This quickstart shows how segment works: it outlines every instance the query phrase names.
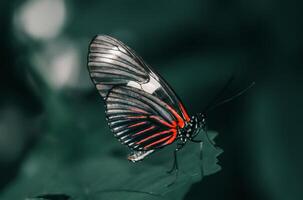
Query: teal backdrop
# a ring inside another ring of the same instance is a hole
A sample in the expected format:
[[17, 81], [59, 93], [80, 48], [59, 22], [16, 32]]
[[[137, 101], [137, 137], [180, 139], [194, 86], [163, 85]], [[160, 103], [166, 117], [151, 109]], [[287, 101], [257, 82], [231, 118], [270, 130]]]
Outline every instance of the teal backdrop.
[[[302, 120], [303, 102], [302, 56], [303, 50], [302, 3], [296, 1], [186, 0], [146, 1], [124, 0], [105, 1], [101, 0], [82, 1], [78, 0], [5, 0], [0, 2], [0, 56], [0, 96], [0, 199], [7, 200], [33, 198], [45, 194], [62, 194], [51, 200], [67, 199], [63, 194], [75, 199], [126, 199], [245, 200], [303, 200]], [[166, 79], [183, 101], [190, 114], [203, 111], [230, 78], [235, 79], [221, 96], [221, 100], [230, 97], [254, 81], [256, 85], [242, 96], [208, 113], [207, 121], [213, 143], [206, 147], [203, 166], [204, 176], [202, 181], [199, 169], [198, 146], [189, 143], [181, 155], [180, 167], [181, 175], [176, 186], [167, 188], [165, 184], [174, 178], [166, 174], [172, 162], [172, 146], [135, 165], [126, 161], [127, 149], [116, 141], [107, 126], [102, 102], [89, 78], [86, 66], [86, 59], [89, 42], [97, 34], [106, 34], [117, 38], [131, 47], [149, 64]]]

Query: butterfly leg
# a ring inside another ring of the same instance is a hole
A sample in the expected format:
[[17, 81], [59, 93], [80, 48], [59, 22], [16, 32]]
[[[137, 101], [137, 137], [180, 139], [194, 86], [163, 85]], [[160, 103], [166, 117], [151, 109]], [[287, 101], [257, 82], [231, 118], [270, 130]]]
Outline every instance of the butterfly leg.
[[185, 144], [186, 143], [179, 143], [178, 142], [177, 147], [174, 151], [173, 156], [174, 154], [174, 160], [172, 168], [167, 173], [171, 174], [172, 172], [177, 171], [178, 171], [178, 165], [177, 152], [183, 148]]
[[173, 154], [174, 158], [173, 165], [171, 169], [172, 170], [167, 171], [167, 173], [171, 174], [172, 172], [177, 171], [178, 171], [178, 165], [177, 156], [177, 152], [181, 149], [177, 148], [173, 151], [175, 152]]
[[203, 160], [203, 142], [201, 141], [199, 146], [200, 146], [199, 154], [199, 158], [201, 163], [200, 167], [201, 175], [201, 179], [203, 179], [204, 175]]
[[172, 168], [167, 173], [171, 174], [171, 173], [175, 172], [175, 176], [176, 174], [174, 181], [166, 186], [169, 187], [175, 183], [178, 178], [178, 172], [179, 168], [178, 165], [177, 152], [183, 148], [185, 144], [186, 143], [178, 143], [177, 146], [176, 150], [175, 148], [173, 155], [174, 153], [174, 160]]
[[202, 155], [203, 151], [203, 141], [201, 140], [196, 140], [192, 138], [189, 138], [190, 141], [195, 143], [199, 143], [200, 144], [199, 147], [200, 145], [199, 152], [199, 158], [201, 163], [200, 168], [202, 179], [204, 175], [203, 166], [203, 153]]

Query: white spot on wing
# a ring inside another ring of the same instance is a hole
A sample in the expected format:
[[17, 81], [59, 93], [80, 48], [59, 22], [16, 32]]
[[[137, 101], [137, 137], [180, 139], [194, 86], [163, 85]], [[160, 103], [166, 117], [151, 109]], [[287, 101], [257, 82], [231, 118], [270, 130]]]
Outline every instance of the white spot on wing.
[[145, 157], [153, 152], [154, 152], [154, 150], [151, 150], [147, 151], [136, 151], [132, 153], [132, 154], [128, 156], [128, 160], [133, 161], [131, 162], [136, 162], [144, 159]]
[[127, 85], [128, 86], [133, 87], [139, 89], [141, 89], [150, 94], [153, 94], [157, 89], [161, 87], [161, 85], [159, 83], [154, 77], [150, 76], [149, 77], [149, 82], [148, 82], [144, 84], [140, 84], [137, 82], [133, 81], [129, 81]]
[[133, 87], [134, 88], [141, 89], [141, 88], [140, 84], [134, 81], [129, 81], [127, 84], [127, 86]]
[[142, 84], [142, 89], [146, 92], [151, 94], [159, 88], [161, 87], [161, 86], [157, 80], [156, 80], [151, 76], [149, 76], [150, 79], [148, 83]]
[[123, 140], [129, 136], [127, 135], [122, 137], [119, 139]]

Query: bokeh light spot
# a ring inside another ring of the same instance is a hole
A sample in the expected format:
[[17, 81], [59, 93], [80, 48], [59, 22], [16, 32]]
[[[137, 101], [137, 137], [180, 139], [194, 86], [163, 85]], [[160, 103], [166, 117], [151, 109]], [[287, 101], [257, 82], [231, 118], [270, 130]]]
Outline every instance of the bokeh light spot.
[[66, 20], [66, 10], [64, 0], [29, 0], [24, 3], [16, 13], [15, 22], [16, 28], [34, 39], [43, 39], [41, 40], [50, 39], [56, 37], [61, 31], [63, 27]]
[[38, 72], [48, 83], [51, 88], [55, 89], [59, 89], [67, 87], [73, 87], [77, 85], [76, 83], [78, 79], [80, 66], [80, 55], [77, 45], [72, 42], [68, 40], [61, 39], [56, 42], [52, 42], [46, 43], [46, 46], [42, 50], [37, 52], [33, 54], [31, 61], [33, 65]]

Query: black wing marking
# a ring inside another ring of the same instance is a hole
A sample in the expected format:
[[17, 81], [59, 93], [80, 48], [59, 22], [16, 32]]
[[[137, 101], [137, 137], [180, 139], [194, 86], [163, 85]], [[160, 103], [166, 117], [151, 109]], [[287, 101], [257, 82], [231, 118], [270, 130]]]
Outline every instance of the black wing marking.
[[166, 103], [150, 94], [138, 89], [126, 86], [122, 86], [113, 88], [108, 95], [106, 102], [106, 113], [109, 125], [112, 131], [121, 143], [127, 145], [132, 149], [137, 151], [154, 149], [162, 147], [171, 143], [177, 138], [177, 120], [173, 113], [170, 112]]

